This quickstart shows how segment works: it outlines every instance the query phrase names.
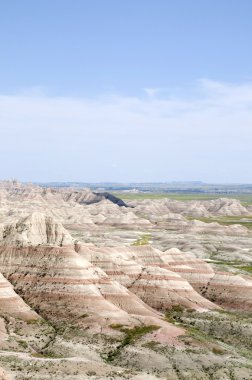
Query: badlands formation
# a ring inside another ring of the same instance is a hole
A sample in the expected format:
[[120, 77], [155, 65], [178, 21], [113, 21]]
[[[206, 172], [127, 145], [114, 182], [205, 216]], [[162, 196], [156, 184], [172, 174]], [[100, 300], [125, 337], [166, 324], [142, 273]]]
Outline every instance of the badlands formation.
[[206, 201], [193, 201], [181, 202], [168, 199], [124, 201], [108, 193], [96, 193], [87, 189], [47, 188], [7, 181], [0, 184], [0, 379], [69, 379], [80, 379], [186, 380], [190, 379], [229, 380], [252, 380], [251, 348], [252, 344], [252, 275], [252, 232], [246, 225], [252, 214], [252, 206], [244, 206], [237, 200], [224, 198]]

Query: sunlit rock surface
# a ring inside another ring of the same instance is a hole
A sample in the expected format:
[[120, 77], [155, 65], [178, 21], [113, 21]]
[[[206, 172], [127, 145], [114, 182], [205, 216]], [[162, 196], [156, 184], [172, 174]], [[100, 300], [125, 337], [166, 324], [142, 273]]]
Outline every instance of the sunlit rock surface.
[[175, 379], [239, 380], [252, 378], [250, 353], [252, 332], [251, 314], [252, 304], [252, 278], [249, 271], [252, 254], [252, 234], [245, 222], [251, 218], [251, 206], [244, 206], [237, 200], [223, 198], [214, 200], [181, 202], [167, 199], [123, 201], [107, 193], [92, 192], [88, 189], [48, 189], [32, 185], [23, 185], [13, 181], [0, 182], [0, 365], [4, 370], [0, 374], [1, 379], [68, 379], [131, 379], [140, 380]]

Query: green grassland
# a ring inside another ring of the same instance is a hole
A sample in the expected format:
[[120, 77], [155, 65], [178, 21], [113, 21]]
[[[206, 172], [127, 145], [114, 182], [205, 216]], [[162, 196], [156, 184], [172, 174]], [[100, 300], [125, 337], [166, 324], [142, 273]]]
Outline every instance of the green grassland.
[[196, 193], [178, 193], [172, 192], [174, 193], [164, 192], [160, 193], [144, 192], [135, 193], [125, 192], [120, 192], [116, 191], [116, 192], [110, 191], [114, 195], [126, 201], [129, 200], [133, 200], [156, 199], [160, 199], [167, 198], [181, 201], [202, 200], [209, 200], [221, 198], [228, 198], [237, 199], [244, 205], [252, 205], [252, 194], [242, 194], [236, 193], [230, 194]]

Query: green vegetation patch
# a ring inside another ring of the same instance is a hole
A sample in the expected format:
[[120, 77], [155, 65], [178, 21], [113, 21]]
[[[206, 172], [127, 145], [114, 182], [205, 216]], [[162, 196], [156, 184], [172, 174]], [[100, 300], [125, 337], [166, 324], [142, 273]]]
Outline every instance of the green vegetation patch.
[[160, 328], [159, 326], [154, 325], [150, 325], [148, 326], [144, 326], [138, 327], [138, 326], [131, 329], [121, 329], [121, 331], [125, 333], [125, 336], [123, 342], [122, 341], [123, 346], [125, 346], [132, 343], [141, 337], [156, 330]]
[[176, 200], [181, 201], [204, 200], [210, 200], [222, 198], [238, 199], [244, 206], [251, 205], [252, 203], [252, 194], [243, 194], [235, 193], [231, 194], [219, 193], [220, 194], [212, 193], [205, 193], [183, 192], [184, 193], [178, 192], [163, 192], [159, 193], [155, 192], [139, 192], [134, 193], [126, 192], [117, 192], [111, 191], [115, 196], [126, 201], [129, 200], [133, 200], [156, 199], [160, 199], [167, 198]]
[[179, 322], [180, 318], [180, 316], [184, 311], [185, 310], [182, 305], [177, 304], [179, 305], [173, 305], [171, 309], [167, 310], [165, 314], [165, 318], [168, 322], [172, 323]]
[[202, 348], [209, 349], [216, 355], [223, 355], [229, 352], [233, 352], [247, 358], [251, 359], [251, 349], [252, 345], [251, 334], [251, 313], [247, 312], [234, 311], [230, 311], [219, 309], [214, 311], [202, 313], [192, 310], [182, 309], [176, 306], [166, 313], [166, 320], [181, 326], [186, 330], [186, 334], [180, 337], [189, 350], [193, 349], [200, 344]]
[[230, 225], [239, 224], [246, 227], [250, 229], [252, 229], [252, 216], [226, 216], [224, 217], [196, 217], [198, 218], [192, 217], [187, 217], [188, 220], [197, 220], [201, 221], [205, 223], [209, 223], [216, 222], [222, 225], [226, 226]]
[[250, 266], [239, 266], [235, 268], [237, 268], [247, 272], [252, 275], [252, 265], [248, 265]]
[[111, 327], [124, 333], [126, 335], [125, 336], [121, 344], [121, 347], [123, 347], [127, 345], [132, 343], [141, 337], [156, 330], [160, 328], [160, 326], [153, 325], [145, 326], [135, 326], [135, 327], [131, 329], [122, 327], [121, 325], [112, 325], [109, 327]]
[[[165, 318], [168, 322], [181, 325], [181, 327], [185, 328], [187, 333], [185, 336], [181, 336], [183, 340], [185, 337], [185, 343], [188, 337], [192, 338], [197, 341], [202, 343], [206, 343], [207, 344], [215, 342], [215, 341], [214, 337], [208, 334], [195, 326], [188, 324], [186, 320], [186, 315], [189, 319], [198, 314], [192, 309], [186, 309], [180, 305], [174, 305], [171, 309], [166, 312], [165, 317]], [[218, 349], [223, 350], [217, 345], [216, 344], [215, 348], [220, 348]]]
[[251, 274], [252, 276], [252, 266], [251, 264], [245, 265], [244, 262], [242, 262], [238, 260], [230, 261], [218, 260], [214, 260], [213, 259], [212, 264], [222, 266], [227, 268], [224, 269], [228, 270], [227, 267], [230, 268], [235, 269], [239, 274], [240, 270], [242, 272], [246, 272], [250, 275]]
[[142, 347], [145, 347], [154, 351], [157, 351], [160, 345], [160, 343], [155, 341], [150, 341], [148, 342], [147, 342], [143, 344], [142, 343]]
[[126, 328], [119, 324], [111, 324], [110, 327], [123, 333], [124, 333], [124, 337], [122, 341], [119, 346], [115, 349], [110, 351], [105, 359], [107, 362], [111, 362], [119, 355], [121, 350], [126, 346], [131, 344], [135, 342], [143, 336], [156, 330], [160, 328], [160, 326], [153, 325], [145, 326], [136, 326], [132, 329]]
[[222, 355], [226, 354], [226, 351], [222, 349], [222, 348], [218, 346], [214, 346], [212, 349], [212, 352], [216, 355]]
[[25, 349], [29, 348], [28, 347], [28, 343], [24, 340], [18, 340], [17, 342]]
[[44, 320], [36, 319], [31, 319], [27, 321], [28, 326], [29, 325], [42, 324], [43, 322], [46, 323]]
[[139, 246], [148, 245], [150, 240], [151, 236], [150, 234], [144, 234], [133, 243], [132, 242], [132, 246]]

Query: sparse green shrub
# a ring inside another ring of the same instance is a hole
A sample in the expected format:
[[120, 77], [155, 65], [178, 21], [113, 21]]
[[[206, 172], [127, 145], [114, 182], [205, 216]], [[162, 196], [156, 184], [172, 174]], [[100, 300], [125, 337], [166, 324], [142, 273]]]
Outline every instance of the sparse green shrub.
[[160, 328], [160, 326], [153, 325], [145, 326], [136, 326], [131, 329], [127, 328], [125, 328], [118, 324], [114, 324], [116, 325], [110, 325], [110, 327], [120, 331], [124, 333], [125, 335], [120, 345], [115, 349], [109, 352], [106, 358], [104, 359], [108, 362], [112, 362], [119, 354], [122, 348], [134, 342], [138, 339], [139, 339], [143, 336], [156, 330]]
[[22, 340], [18, 340], [18, 343], [25, 349], [29, 348], [28, 347], [28, 343], [26, 341]]
[[27, 323], [28, 325], [37, 324], [40, 322], [40, 323], [42, 322], [37, 319], [30, 319], [32, 320], [28, 320]]
[[184, 307], [178, 304], [177, 305], [173, 305], [171, 309], [167, 310], [165, 314], [165, 319], [169, 322], [174, 323], [174, 322], [179, 320], [180, 316], [184, 311], [185, 310]]
[[223, 355], [225, 354], [225, 350], [224, 350], [220, 347], [215, 346], [212, 348], [212, 352], [216, 355]]
[[149, 244], [149, 241], [151, 237], [149, 234], [144, 234], [133, 243], [132, 246], [140, 246]]

